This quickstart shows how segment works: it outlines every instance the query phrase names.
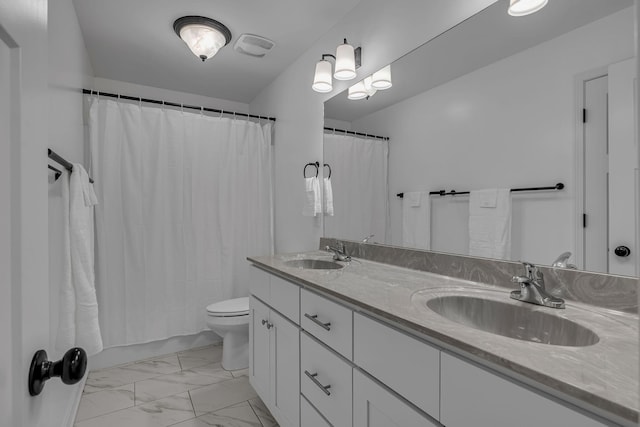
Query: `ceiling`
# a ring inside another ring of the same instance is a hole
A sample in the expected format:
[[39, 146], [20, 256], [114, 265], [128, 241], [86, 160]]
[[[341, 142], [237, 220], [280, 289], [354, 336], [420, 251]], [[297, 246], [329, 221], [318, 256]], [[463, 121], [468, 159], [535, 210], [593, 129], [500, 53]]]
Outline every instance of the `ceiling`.
[[[273, 0], [267, 1], [229, 0], [73, 0], [90, 60], [96, 77], [191, 93], [245, 103], [249, 103], [284, 70], [337, 23], [357, 4], [360, 0]], [[172, 25], [177, 18], [186, 15], [201, 15], [220, 21], [231, 30], [233, 37], [229, 45], [219, 51], [217, 55], [202, 63], [175, 34]], [[233, 44], [242, 33], [254, 34], [273, 40], [277, 45], [263, 58], [255, 58], [233, 51]], [[309, 76], [311, 80], [314, 64], [310, 64]], [[336, 39], [336, 46], [342, 40]]]
[[500, 0], [479, 13], [394, 62], [392, 66], [392, 88], [378, 92], [367, 100], [350, 101], [345, 91], [325, 102], [325, 117], [342, 121], [351, 122], [433, 88], [526, 49], [554, 38], [632, 5], [634, 0], [551, 0], [541, 11], [525, 17], [510, 17], [507, 13], [508, 0]]

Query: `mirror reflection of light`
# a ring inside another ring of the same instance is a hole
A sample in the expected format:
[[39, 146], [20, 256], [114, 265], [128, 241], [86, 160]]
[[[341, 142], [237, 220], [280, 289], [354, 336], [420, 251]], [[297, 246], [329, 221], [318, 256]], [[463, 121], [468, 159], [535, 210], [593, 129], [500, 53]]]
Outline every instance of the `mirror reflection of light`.
[[510, 5], [508, 9], [509, 15], [514, 16], [525, 16], [536, 12], [543, 8], [548, 2], [548, 0], [510, 0]]

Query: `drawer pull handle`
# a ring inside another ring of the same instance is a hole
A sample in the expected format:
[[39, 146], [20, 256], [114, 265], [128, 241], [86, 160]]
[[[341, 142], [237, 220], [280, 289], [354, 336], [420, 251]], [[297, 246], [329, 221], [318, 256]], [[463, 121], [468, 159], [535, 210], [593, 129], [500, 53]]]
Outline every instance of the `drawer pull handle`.
[[329, 385], [324, 386], [323, 384], [319, 382], [316, 378], [318, 374], [317, 373], [311, 374], [309, 371], [305, 370], [305, 374], [310, 380], [320, 388], [322, 389], [324, 393], [329, 397], [331, 393], [328, 389], [332, 387]]
[[262, 323], [263, 327], [265, 324], [268, 330], [269, 329], [273, 326], [273, 324], [268, 322], [267, 320], [263, 319], [261, 323]]
[[330, 322], [324, 323], [317, 319], [318, 315], [309, 315], [307, 312], [303, 315], [324, 329], [328, 331], [330, 331], [330, 327], [331, 323]]

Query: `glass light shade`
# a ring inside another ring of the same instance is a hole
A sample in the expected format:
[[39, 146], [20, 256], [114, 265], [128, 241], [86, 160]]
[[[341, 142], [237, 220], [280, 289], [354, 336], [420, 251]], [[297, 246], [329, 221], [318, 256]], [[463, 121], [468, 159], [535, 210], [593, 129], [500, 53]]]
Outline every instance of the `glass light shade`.
[[330, 61], [322, 60], [317, 62], [315, 70], [314, 79], [312, 86], [312, 89], [317, 92], [323, 93], [327, 93], [332, 91], [332, 67]]
[[514, 16], [523, 16], [531, 14], [536, 12], [543, 8], [548, 2], [548, 0], [510, 0], [510, 5], [508, 9], [509, 15]]
[[348, 99], [351, 100], [358, 100], [366, 98], [368, 95], [365, 86], [364, 81], [360, 81], [348, 89]]
[[371, 84], [375, 89], [382, 90], [392, 87], [391, 72], [391, 68], [389, 64], [372, 75], [372, 80]]
[[368, 76], [363, 80], [365, 89], [366, 92], [368, 97], [373, 96], [377, 91], [377, 89], [372, 86], [372, 76]]
[[350, 80], [356, 77], [354, 48], [346, 43], [337, 47], [336, 54], [336, 62], [334, 76], [337, 80]]
[[204, 25], [194, 24], [189, 24], [180, 29], [180, 37], [187, 45], [193, 53], [204, 61], [212, 57], [217, 53], [219, 49], [226, 45], [226, 38], [221, 32], [213, 28]]

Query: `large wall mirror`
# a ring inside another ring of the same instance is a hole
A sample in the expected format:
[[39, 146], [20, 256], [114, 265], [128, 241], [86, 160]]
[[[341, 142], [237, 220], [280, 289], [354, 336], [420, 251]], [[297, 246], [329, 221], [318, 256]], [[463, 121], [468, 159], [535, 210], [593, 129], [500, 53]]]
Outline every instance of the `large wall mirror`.
[[[505, 196], [510, 200], [502, 220], [510, 222], [506, 252], [491, 257], [551, 265], [561, 253], [572, 252], [570, 257], [559, 262], [591, 271], [634, 276], [638, 274], [638, 158], [636, 136], [634, 14], [633, 0], [551, 0], [541, 11], [521, 18], [507, 15], [508, 0], [501, 0], [391, 64], [392, 87], [360, 100], [348, 100], [346, 90], [325, 102], [324, 162], [331, 166], [334, 213], [324, 218], [325, 236], [359, 240], [374, 233], [373, 242], [459, 254], [474, 254], [472, 247], [483, 239], [482, 227], [495, 227], [495, 217], [483, 224], [484, 208], [500, 212]], [[513, 192], [508, 190], [551, 186], [549, 190]], [[473, 193], [450, 195], [428, 194], [442, 190]]]

